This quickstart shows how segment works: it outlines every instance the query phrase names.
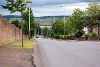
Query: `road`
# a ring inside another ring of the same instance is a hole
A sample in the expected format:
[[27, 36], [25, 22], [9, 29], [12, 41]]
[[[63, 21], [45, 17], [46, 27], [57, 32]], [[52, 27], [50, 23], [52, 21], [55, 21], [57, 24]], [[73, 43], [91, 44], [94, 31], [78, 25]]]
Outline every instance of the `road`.
[[37, 66], [38, 67], [100, 67], [100, 42], [92, 41], [65, 41], [61, 40], [49, 39], [40, 38], [36, 38], [36, 42], [35, 55], [35, 63]]

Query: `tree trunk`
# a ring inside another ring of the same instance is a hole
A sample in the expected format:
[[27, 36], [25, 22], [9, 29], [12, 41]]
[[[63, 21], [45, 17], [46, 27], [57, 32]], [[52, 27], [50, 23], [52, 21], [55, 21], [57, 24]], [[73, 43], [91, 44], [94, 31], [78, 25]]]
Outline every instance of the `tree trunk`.
[[91, 26], [89, 26], [89, 33], [92, 33], [93, 31], [93, 27]]
[[98, 24], [98, 39], [100, 39], [100, 28]]

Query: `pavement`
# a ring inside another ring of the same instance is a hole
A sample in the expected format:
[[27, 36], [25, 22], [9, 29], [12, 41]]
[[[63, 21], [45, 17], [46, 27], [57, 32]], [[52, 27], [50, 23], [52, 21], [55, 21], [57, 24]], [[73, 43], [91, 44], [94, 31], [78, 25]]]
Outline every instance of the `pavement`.
[[20, 48], [15, 45], [17, 44], [8, 44], [0, 46], [0, 67], [34, 67], [36, 66], [32, 64], [32, 59], [33, 49], [27, 48]]
[[48, 38], [49, 39], [41, 38], [36, 38], [36, 46], [34, 50], [35, 50], [34, 53], [34, 57], [35, 63], [37, 67], [100, 67], [100, 42], [98, 41], [83, 41], [65, 40], [67, 41], [61, 40], [50, 39]]

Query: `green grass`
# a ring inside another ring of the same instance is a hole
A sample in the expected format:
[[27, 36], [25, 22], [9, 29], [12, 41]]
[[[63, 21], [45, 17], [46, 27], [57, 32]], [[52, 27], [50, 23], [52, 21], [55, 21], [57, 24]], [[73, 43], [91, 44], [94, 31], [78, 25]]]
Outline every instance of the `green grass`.
[[24, 48], [33, 48], [33, 41], [31, 40], [24, 40], [23, 44], [24, 46]]
[[21, 42], [19, 48], [29, 48], [33, 48], [34, 47], [32, 38], [31, 40], [27, 39], [28, 40], [24, 40], [23, 43], [23, 47], [22, 47], [22, 43]]

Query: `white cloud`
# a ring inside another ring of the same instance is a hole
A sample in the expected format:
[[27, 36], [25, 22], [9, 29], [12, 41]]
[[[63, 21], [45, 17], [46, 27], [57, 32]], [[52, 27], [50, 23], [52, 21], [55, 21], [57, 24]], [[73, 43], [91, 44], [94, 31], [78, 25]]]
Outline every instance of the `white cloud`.
[[[72, 15], [74, 9], [77, 8], [82, 9], [80, 10], [85, 10], [86, 8], [87, 6], [88, 8], [88, 3], [76, 3], [72, 4], [64, 4], [54, 5], [42, 6], [36, 7], [32, 7], [33, 12], [35, 16], [52, 16], [65, 15]], [[0, 14], [5, 15], [10, 15], [10, 12], [8, 11], [1, 11]], [[20, 13], [16, 12], [17, 13], [12, 13], [12, 15], [20, 15]], [[41, 0], [37, 0], [39, 1]], [[61, 6], [63, 7], [60, 7]]]
[[[86, 8], [87, 6], [88, 8], [88, 3], [76, 3], [74, 4], [65, 4], [53, 5], [43, 6], [39, 7], [41, 6], [37, 7], [32, 7], [33, 12], [35, 16], [46, 16], [59, 15], [71, 15], [72, 14], [74, 9], [77, 8], [82, 9], [80, 10], [85, 10]], [[61, 6], [63, 7], [60, 7]]]
[[32, 0], [33, 4], [35, 2], [40, 2], [40, 3], [49, 1], [47, 0]]

